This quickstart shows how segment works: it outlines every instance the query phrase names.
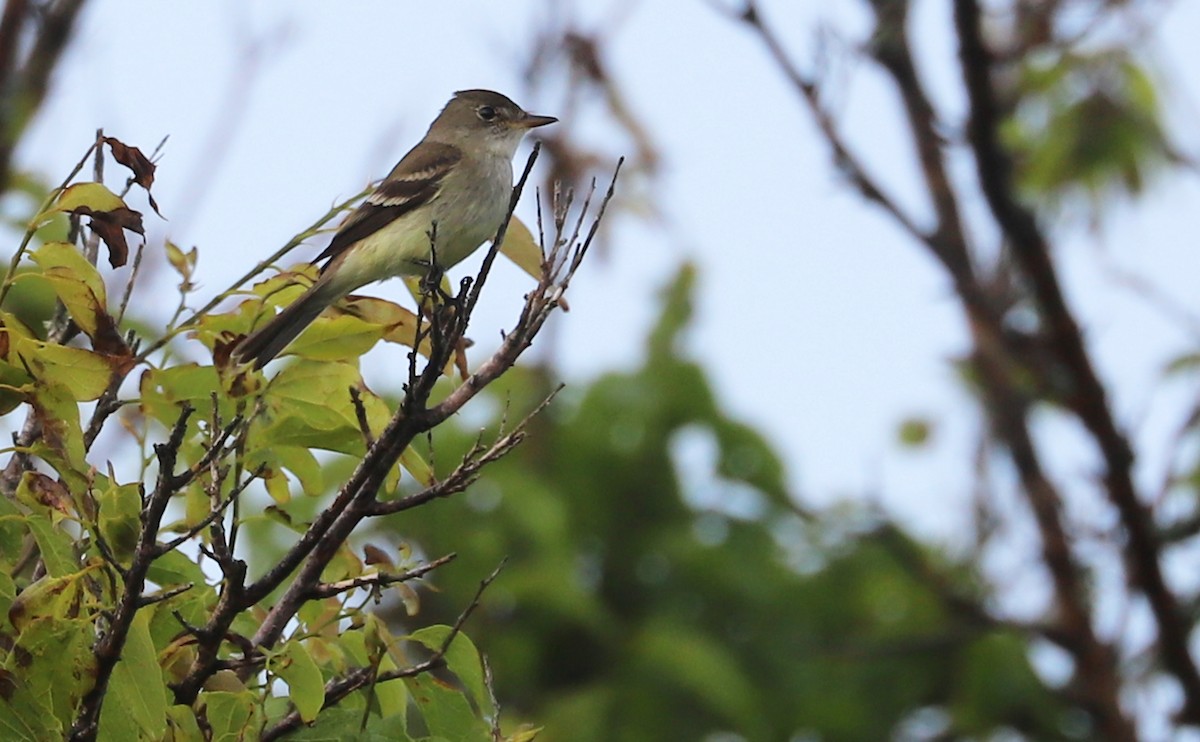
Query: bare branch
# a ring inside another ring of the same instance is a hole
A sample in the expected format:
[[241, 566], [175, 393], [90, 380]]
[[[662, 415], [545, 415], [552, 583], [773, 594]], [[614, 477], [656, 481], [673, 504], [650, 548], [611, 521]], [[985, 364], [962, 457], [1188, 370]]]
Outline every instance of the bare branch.
[[360, 392], [357, 387], [351, 386], [349, 389], [350, 398], [355, 411], [356, 419], [365, 442], [367, 449], [374, 445], [375, 440], [368, 421], [365, 407]]
[[526, 427], [532, 418], [544, 410], [563, 387], [561, 384], [518, 424], [510, 433], [502, 435], [485, 450], [477, 442], [450, 475], [422, 490], [396, 500], [373, 503], [368, 512], [371, 517], [392, 514], [422, 505], [432, 500], [442, 498], [462, 491], [475, 481], [480, 471], [489, 464], [501, 458], [518, 446], [524, 440]]
[[[356, 669], [342, 678], [329, 681], [325, 687], [325, 700], [323, 708], [329, 708], [355, 691], [373, 684], [420, 675], [444, 665], [445, 654], [453, 642], [461, 632], [463, 625], [479, 606], [483, 593], [499, 574], [507, 560], [503, 560], [488, 576], [481, 581], [472, 599], [459, 615], [442, 644], [428, 659], [410, 666], [380, 673], [375, 666]], [[276, 739], [299, 726], [302, 720], [294, 709], [262, 733], [261, 739], [265, 742]]]
[[1105, 388], [1096, 373], [1079, 328], [1065, 300], [1047, 242], [1032, 211], [1018, 201], [1013, 180], [1013, 164], [1000, 139], [1001, 114], [991, 81], [992, 57], [984, 40], [982, 11], [977, 0], [956, 3], [955, 24], [960, 40], [960, 60], [970, 107], [968, 134], [981, 187], [995, 220], [1006, 235], [1015, 258], [1030, 285], [1050, 342], [1071, 376], [1072, 395], [1067, 401], [1093, 438], [1105, 462], [1104, 486], [1130, 541], [1127, 551], [1132, 584], [1146, 596], [1157, 623], [1163, 664], [1181, 684], [1185, 702], [1179, 718], [1190, 724], [1200, 724], [1200, 673], [1189, 649], [1190, 628], [1176, 596], [1169, 588], [1162, 571], [1160, 549], [1149, 510], [1142, 501], [1132, 479], [1134, 456], [1131, 446], [1113, 418]]
[[432, 571], [452, 561], [458, 556], [454, 553], [450, 553], [432, 561], [401, 573], [393, 574], [378, 573], [371, 575], [366, 575], [333, 583], [324, 583], [314, 586], [308, 597], [312, 601], [334, 596], [352, 590], [365, 587], [376, 588], [381, 588], [419, 578]]
[[175, 486], [177, 479], [173, 472], [193, 408], [185, 402], [167, 443], [154, 446], [159, 465], [156, 487], [143, 504], [142, 525], [131, 563], [125, 574], [124, 590], [107, 628], [97, 641], [95, 647], [96, 664], [94, 684], [84, 696], [69, 734], [71, 740], [93, 740], [97, 734], [101, 708], [113, 672], [120, 658], [124, 645], [137, 610], [144, 605], [142, 596], [146, 575], [157, 554], [157, 537], [163, 515], [172, 496], [178, 491]]

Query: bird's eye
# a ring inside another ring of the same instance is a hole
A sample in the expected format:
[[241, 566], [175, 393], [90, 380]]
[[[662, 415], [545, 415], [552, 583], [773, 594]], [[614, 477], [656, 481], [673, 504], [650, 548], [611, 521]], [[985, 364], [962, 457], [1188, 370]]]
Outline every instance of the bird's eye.
[[496, 109], [490, 106], [482, 106], [477, 109], [477, 114], [482, 121], [492, 121], [498, 116]]

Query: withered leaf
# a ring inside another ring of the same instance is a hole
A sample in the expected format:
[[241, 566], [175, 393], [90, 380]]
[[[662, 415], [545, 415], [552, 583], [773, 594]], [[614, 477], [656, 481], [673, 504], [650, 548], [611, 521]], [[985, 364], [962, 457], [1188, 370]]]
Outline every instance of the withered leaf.
[[132, 352], [117, 328], [114, 318], [107, 311], [96, 313], [97, 326], [92, 340], [93, 348], [101, 354], [117, 357], [123, 357], [132, 356]]
[[38, 504], [65, 514], [73, 514], [73, 505], [71, 497], [65, 486], [59, 481], [55, 480], [40, 472], [26, 472], [23, 479], [22, 484], [33, 497]]
[[139, 148], [130, 146], [113, 137], [105, 137], [104, 141], [109, 145], [114, 158], [119, 163], [127, 167], [132, 173], [131, 181], [146, 190], [149, 203], [156, 213], [162, 216], [150, 191], [155, 176], [156, 166], [143, 154]]
[[369, 565], [383, 564], [389, 567], [395, 567], [394, 562], [384, 550], [369, 543], [364, 545], [363, 549], [364, 551], [365, 563]]
[[141, 213], [127, 207], [101, 212], [95, 211], [85, 206], [81, 206], [73, 210], [76, 214], [89, 216], [91, 220], [91, 227], [100, 237], [109, 249], [109, 263], [114, 269], [122, 266], [128, 261], [128, 246], [123, 230], [127, 229], [140, 235], [145, 235]]

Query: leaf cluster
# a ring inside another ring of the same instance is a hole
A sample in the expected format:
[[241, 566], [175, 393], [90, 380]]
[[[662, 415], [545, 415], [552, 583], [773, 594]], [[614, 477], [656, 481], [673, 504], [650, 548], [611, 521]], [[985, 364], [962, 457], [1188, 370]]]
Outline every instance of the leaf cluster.
[[[432, 441], [433, 430], [513, 365], [557, 306], [595, 231], [581, 232], [588, 203], [568, 222], [569, 198], [553, 213], [553, 243], [544, 250], [522, 226], [509, 244], [502, 228], [479, 276], [463, 280], [455, 296], [442, 276], [426, 283], [443, 290], [417, 290], [417, 312], [380, 299], [350, 297], [324, 316], [289, 350], [290, 360], [271, 377], [230, 364], [228, 348], [313, 279], [311, 266], [284, 271], [223, 293], [234, 305], [218, 312], [216, 300], [188, 317], [199, 251], [164, 245], [167, 261], [179, 278], [179, 305], [166, 324], [149, 336], [121, 329], [145, 244], [138, 246], [120, 307], [114, 312], [110, 280], [95, 266], [101, 242], [115, 268], [130, 256], [125, 232], [141, 235], [141, 215], [125, 201], [130, 185], [150, 192], [155, 166], [135, 148], [101, 134], [70, 177], [50, 192], [32, 218], [0, 289], [1, 303], [18, 284], [52, 295], [56, 306], [42, 335], [0, 303], [0, 412], [18, 428], [0, 484], [0, 733], [6, 739], [273, 739], [289, 733], [308, 739], [500, 739], [499, 719], [484, 661], [461, 630], [494, 572], [451, 622], [398, 631], [377, 616], [375, 605], [395, 603], [414, 616], [422, 609], [418, 587], [455, 556], [424, 557], [407, 545], [354, 544], [350, 537], [361, 522], [461, 492], [486, 464], [505, 455], [524, 438], [523, 423], [481, 441], [441, 478], [410, 444], [419, 436]], [[465, 356], [464, 332], [491, 262], [505, 244], [507, 253], [539, 279], [501, 350], [472, 370]], [[368, 388], [359, 370], [358, 357], [381, 341], [409, 347], [399, 401]], [[102, 181], [72, 182], [93, 154], [98, 176], [105, 146], [131, 174], [124, 194], [113, 192]], [[66, 239], [45, 239], [66, 219]], [[112, 446], [100, 459], [98, 439]]]

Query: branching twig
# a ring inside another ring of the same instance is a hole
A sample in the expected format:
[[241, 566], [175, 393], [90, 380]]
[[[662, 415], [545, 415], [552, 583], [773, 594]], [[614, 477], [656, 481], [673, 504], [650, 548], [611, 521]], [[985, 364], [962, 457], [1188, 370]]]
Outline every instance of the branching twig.
[[202, 519], [175, 538], [160, 545], [159, 550], [160, 555], [173, 551], [184, 543], [193, 538], [203, 530], [222, 516], [229, 507], [253, 481], [259, 478], [266, 467], [265, 463], [259, 466], [250, 476], [233, 488], [229, 495], [222, 500], [216, 507], [211, 508], [209, 513]]
[[1190, 627], [1177, 598], [1167, 584], [1161, 566], [1160, 546], [1155, 536], [1152, 518], [1132, 480], [1134, 454], [1127, 438], [1119, 429], [1113, 417], [1105, 389], [1086, 350], [1081, 331], [1065, 301], [1048, 244], [1032, 211], [1017, 200], [1011, 158], [1001, 143], [999, 106], [992, 83], [992, 58], [984, 40], [982, 11], [977, 0], [956, 2], [955, 25], [960, 41], [960, 60], [970, 108], [968, 134], [982, 191], [995, 219], [1007, 238], [1015, 259], [1030, 286], [1049, 340], [1071, 376], [1072, 393], [1068, 403], [1091, 435], [1105, 462], [1104, 484], [1110, 501], [1119, 514], [1129, 542], [1126, 550], [1133, 586], [1145, 594], [1157, 624], [1163, 664], [1181, 685], [1185, 701], [1178, 717], [1187, 724], [1200, 725], [1200, 673], [1190, 651]]
[[[324, 708], [330, 707], [355, 691], [373, 684], [420, 675], [443, 666], [445, 662], [445, 655], [469, 618], [480, 605], [483, 593], [497, 577], [508, 560], [504, 560], [485, 578], [481, 581], [471, 601], [460, 613], [440, 647], [426, 660], [406, 667], [379, 673], [372, 667], [360, 668], [341, 678], [329, 681], [325, 687], [325, 699]], [[302, 720], [294, 709], [262, 733], [261, 739], [265, 742], [276, 739], [299, 726]]]
[[350, 398], [355, 411], [356, 419], [363, 437], [366, 447], [369, 448], [374, 445], [375, 439], [370, 427], [365, 407], [358, 387], [351, 386], [349, 389]]
[[379, 588], [416, 579], [452, 561], [458, 556], [454, 553], [450, 553], [430, 562], [397, 574], [381, 574], [367, 575], [331, 583], [324, 583], [314, 586], [308, 596], [309, 600], [318, 600], [334, 596], [352, 590], [366, 587]]
[[563, 387], [561, 385], [552, 392], [510, 432], [501, 436], [486, 449], [477, 441], [450, 475], [419, 491], [396, 500], [374, 502], [368, 510], [368, 516], [378, 516], [392, 514], [422, 505], [430, 501], [461, 492], [474, 482], [482, 468], [506, 455], [523, 441], [528, 423], [548, 405]]
[[219, 304], [252, 279], [270, 267], [308, 239], [320, 233], [328, 222], [370, 193], [375, 188], [369, 187], [358, 194], [334, 206], [305, 230], [296, 235], [272, 254], [261, 261], [186, 319], [142, 351], [137, 358], [139, 362], [167, 344], [176, 334], [193, 325]]
[[[254, 639], [256, 645], [270, 646], [275, 643], [287, 622], [303, 602], [306, 590], [318, 581], [321, 572], [362, 518], [367, 516], [370, 504], [391, 468], [414, 438], [440, 423], [444, 418], [436, 419], [427, 413], [414, 415], [416, 408], [428, 398], [458, 340], [463, 334], [470, 317], [471, 302], [468, 297], [467, 303], [453, 312], [443, 312], [440, 317], [450, 325], [446, 334], [435, 328], [431, 337], [432, 345], [425, 369], [416, 379], [409, 379], [405, 401], [347, 482], [343, 485], [333, 505], [318, 517], [299, 541], [269, 573], [248, 589], [248, 595], [266, 594], [303, 559], [304, 563], [290, 585], [264, 620]], [[510, 202], [510, 217], [538, 154], [536, 146], [523, 173], [514, 188], [514, 196]], [[507, 217], [489, 251], [493, 259], [508, 222]], [[473, 288], [478, 289], [486, 278], [489, 264], [486, 258]], [[482, 388], [476, 386], [473, 393], [462, 398], [459, 407]], [[544, 276], [542, 283], [553, 280]]]
[[126, 572], [124, 589], [107, 629], [95, 644], [94, 684], [84, 696], [68, 737], [74, 742], [94, 739], [97, 733], [101, 707], [113, 672], [119, 660], [136, 612], [142, 605], [142, 591], [147, 573], [157, 554], [157, 537], [162, 518], [170, 499], [178, 490], [175, 486], [178, 477], [173, 473], [193, 409], [190, 405], [184, 404], [167, 442], [155, 446], [159, 469], [155, 488], [143, 504], [142, 525], [131, 564]]

